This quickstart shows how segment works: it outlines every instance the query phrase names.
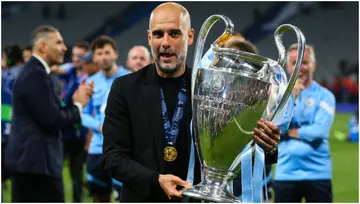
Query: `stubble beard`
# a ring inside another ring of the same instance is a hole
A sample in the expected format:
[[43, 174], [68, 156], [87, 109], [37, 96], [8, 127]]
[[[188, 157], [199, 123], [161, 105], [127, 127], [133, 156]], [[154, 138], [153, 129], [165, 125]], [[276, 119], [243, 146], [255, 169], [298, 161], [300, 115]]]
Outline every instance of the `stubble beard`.
[[[181, 66], [183, 61], [185, 60], [186, 56], [184, 53], [178, 53], [176, 56], [176, 64], [174, 65], [164, 65], [162, 61], [161, 63], [160, 56], [158, 55], [155, 57], [154, 57], [156, 65], [159, 67], [160, 71], [166, 74], [168, 74], [170, 75], [175, 73], [179, 70]], [[152, 51], [152, 55], [155, 56], [155, 54], [153, 50], [150, 51]], [[186, 54], [186, 51], [185, 52]]]

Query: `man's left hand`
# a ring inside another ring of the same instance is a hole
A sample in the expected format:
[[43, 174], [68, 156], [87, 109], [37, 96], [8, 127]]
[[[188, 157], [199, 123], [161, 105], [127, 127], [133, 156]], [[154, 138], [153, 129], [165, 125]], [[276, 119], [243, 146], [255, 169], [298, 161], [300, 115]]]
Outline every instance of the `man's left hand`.
[[263, 147], [265, 151], [270, 152], [268, 151], [274, 150], [277, 146], [280, 140], [280, 129], [274, 124], [261, 118], [258, 122], [257, 120], [257, 126], [254, 130], [253, 138], [255, 139], [256, 143]]

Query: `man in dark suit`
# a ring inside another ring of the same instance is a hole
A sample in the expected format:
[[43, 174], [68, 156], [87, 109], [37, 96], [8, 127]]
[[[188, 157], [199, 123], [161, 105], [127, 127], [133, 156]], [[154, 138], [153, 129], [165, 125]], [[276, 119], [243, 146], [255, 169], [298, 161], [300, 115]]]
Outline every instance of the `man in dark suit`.
[[80, 122], [83, 107], [88, 103], [93, 91], [93, 84], [81, 84], [73, 97], [74, 105], [65, 108], [61, 107], [59, 99], [54, 89], [50, 76], [50, 66], [63, 63], [64, 54], [67, 49], [59, 32], [56, 28], [49, 26], [41, 26], [34, 31], [33, 36], [33, 55], [23, 67], [18, 76], [13, 89], [13, 117], [10, 136], [7, 151], [7, 166], [14, 172], [12, 184], [13, 202], [64, 202], [64, 198], [62, 186], [62, 171], [63, 157], [61, 132], [61, 128], [70, 126]]
[[[190, 124], [192, 112], [190, 103], [191, 71], [186, 65], [187, 48], [193, 43], [194, 31], [191, 27], [189, 14], [183, 6], [175, 3], [164, 3], [157, 7], [151, 14], [148, 35], [148, 40], [152, 50], [153, 58], [155, 62], [136, 72], [119, 78], [114, 81], [108, 99], [106, 110], [106, 115], [103, 127], [104, 142], [103, 147], [103, 153], [105, 161], [105, 168], [114, 179], [124, 182], [120, 202], [166, 202], [173, 201], [178, 202], [181, 197], [181, 187], [187, 188], [191, 186], [189, 175], [194, 175], [194, 184], [199, 183], [200, 179], [200, 162], [195, 156], [195, 172], [188, 172], [191, 145]], [[255, 132], [254, 137], [256, 141], [265, 145], [265, 151], [274, 148], [279, 139], [279, 130], [274, 124], [261, 123], [265, 133]], [[177, 153], [176, 158], [166, 153], [175, 149]], [[173, 123], [176, 131], [169, 131], [168, 126]], [[169, 122], [174, 115], [179, 115], [173, 122]]]

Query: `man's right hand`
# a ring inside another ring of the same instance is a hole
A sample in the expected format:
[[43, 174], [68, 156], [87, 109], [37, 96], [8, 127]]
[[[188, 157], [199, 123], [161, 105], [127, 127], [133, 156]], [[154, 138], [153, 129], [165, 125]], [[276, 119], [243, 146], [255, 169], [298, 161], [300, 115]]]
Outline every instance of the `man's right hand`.
[[296, 99], [300, 93], [305, 87], [305, 81], [303, 79], [299, 78], [298, 78], [293, 88], [292, 93], [294, 97], [295, 101]]
[[[164, 175], [160, 174], [158, 180], [161, 187], [164, 191], [170, 200], [172, 196], [173, 197], [182, 198], [182, 194], [181, 196], [182, 191], [193, 186], [189, 183], [183, 180], [176, 176], [169, 174]], [[176, 190], [177, 186], [181, 186], [185, 188], [182, 190]]]
[[82, 81], [78, 88], [75, 92], [72, 98], [73, 98], [73, 102], [77, 102], [81, 104], [84, 108], [87, 105], [93, 93], [94, 83], [95, 82], [92, 82], [85, 84], [85, 81]]

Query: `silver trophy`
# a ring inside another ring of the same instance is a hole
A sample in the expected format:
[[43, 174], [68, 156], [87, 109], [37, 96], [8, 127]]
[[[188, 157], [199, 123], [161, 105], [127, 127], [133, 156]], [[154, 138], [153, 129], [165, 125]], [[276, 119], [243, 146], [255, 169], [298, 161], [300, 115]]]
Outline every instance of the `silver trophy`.
[[[246, 147], [255, 145], [252, 136], [256, 122], [262, 117], [267, 120], [271, 121], [284, 110], [300, 70], [303, 59], [305, 44], [305, 38], [297, 27], [287, 24], [281, 25], [274, 33], [275, 40], [279, 53], [278, 62], [262, 56], [233, 49], [221, 47], [231, 35], [234, 27], [232, 21], [224, 15], [212, 15], [203, 23], [197, 41], [194, 60], [192, 78], [193, 134], [199, 158], [201, 163], [202, 182], [184, 191], [182, 195], [209, 202], [242, 202], [228, 190], [228, 185], [239, 173], [242, 165], [249, 165], [241, 162], [241, 153]], [[282, 42], [282, 34], [290, 29], [294, 30], [297, 36], [299, 50], [295, 69], [289, 81], [283, 68], [286, 60], [286, 52]], [[225, 31], [213, 44], [214, 58], [209, 67], [201, 67], [201, 60], [206, 37], [210, 29], [220, 19], [225, 20], [226, 27]]]

